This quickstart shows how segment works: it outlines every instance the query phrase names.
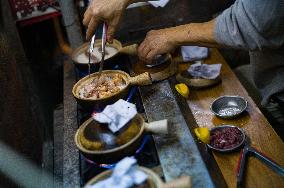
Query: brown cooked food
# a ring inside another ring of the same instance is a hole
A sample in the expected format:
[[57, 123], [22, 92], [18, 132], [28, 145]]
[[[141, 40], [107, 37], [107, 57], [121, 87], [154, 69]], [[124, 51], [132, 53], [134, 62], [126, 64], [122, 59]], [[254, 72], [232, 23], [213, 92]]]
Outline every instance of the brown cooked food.
[[113, 148], [121, 146], [127, 143], [135, 137], [140, 131], [141, 126], [136, 118], [134, 118], [121, 130], [117, 133], [112, 133], [109, 129], [107, 125], [108, 124], [101, 124], [97, 122], [94, 120], [89, 124], [84, 129], [79, 136], [79, 138], [81, 145], [85, 148], [89, 150], [100, 150], [113, 149]]
[[116, 74], [112, 74], [108, 75], [102, 74], [98, 80], [98, 77], [97, 77], [92, 80], [84, 85], [79, 91], [79, 94], [80, 98], [93, 99], [98, 99], [105, 98], [119, 92], [122, 89], [126, 86], [126, 82], [123, 77], [119, 74], [115, 73]]

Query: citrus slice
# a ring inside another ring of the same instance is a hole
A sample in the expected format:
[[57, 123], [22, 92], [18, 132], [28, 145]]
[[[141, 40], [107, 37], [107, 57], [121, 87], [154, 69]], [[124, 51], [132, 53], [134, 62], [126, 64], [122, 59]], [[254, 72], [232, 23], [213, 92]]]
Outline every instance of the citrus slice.
[[175, 87], [178, 93], [180, 93], [183, 97], [188, 98], [189, 93], [189, 89], [187, 85], [183, 83], [179, 83], [181, 84], [176, 84]]
[[199, 139], [200, 140], [204, 143], [207, 144], [209, 144], [210, 140], [210, 133], [209, 129], [205, 127], [200, 127], [202, 128], [195, 128], [194, 131], [196, 135]]

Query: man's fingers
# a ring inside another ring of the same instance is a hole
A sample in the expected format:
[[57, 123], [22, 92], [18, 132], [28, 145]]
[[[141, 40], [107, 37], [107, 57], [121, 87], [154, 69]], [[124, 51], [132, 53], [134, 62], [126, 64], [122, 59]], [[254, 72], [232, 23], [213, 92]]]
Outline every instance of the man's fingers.
[[108, 23], [107, 37], [107, 41], [110, 43], [114, 42], [113, 41], [113, 37], [114, 39], [115, 32], [119, 24], [121, 17], [119, 14], [118, 16], [109, 22]]
[[151, 50], [151, 45], [150, 47], [148, 43], [147, 45], [147, 41], [145, 41], [141, 44], [144, 45], [142, 47], [144, 48], [140, 48], [138, 52], [138, 55], [140, 59], [145, 61], [148, 54]]
[[147, 63], [148, 62], [152, 62], [152, 61], [157, 54], [157, 51], [153, 49], [154, 50], [150, 50], [148, 54], [147, 54], [145, 59]]
[[87, 9], [84, 14], [83, 25], [88, 26], [89, 23], [92, 17], [92, 14], [90, 8], [87, 8]]
[[108, 43], [112, 43], [113, 41], [114, 35], [116, 28], [114, 26], [110, 25], [109, 25], [107, 29], [107, 41]]
[[96, 29], [99, 22], [99, 20], [94, 17], [93, 17], [89, 23], [86, 33], [86, 40], [90, 40], [92, 36], [95, 32]]

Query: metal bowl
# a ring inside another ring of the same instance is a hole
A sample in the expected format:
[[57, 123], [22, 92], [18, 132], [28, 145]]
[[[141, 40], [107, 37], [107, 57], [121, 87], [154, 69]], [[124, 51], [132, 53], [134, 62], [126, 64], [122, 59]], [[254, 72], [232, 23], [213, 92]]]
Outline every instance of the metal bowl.
[[234, 146], [234, 147], [226, 149], [221, 149], [214, 147], [209, 144], [207, 144], [208, 147], [215, 151], [222, 152], [230, 152], [235, 150], [242, 146], [245, 141], [245, 137], [246, 138], [244, 130], [236, 126], [230, 125], [224, 125], [220, 126], [214, 127], [210, 129], [210, 136], [212, 131], [213, 132], [219, 129], [219, 130], [222, 129], [230, 127], [232, 128], [236, 128], [241, 132], [242, 136], [242, 140], [239, 144]]
[[217, 116], [221, 118], [226, 119], [234, 118], [241, 114], [243, 112], [244, 112], [247, 107], [247, 102], [243, 97], [237, 96], [222, 96], [213, 101], [213, 102], [210, 107], [211, 111]]

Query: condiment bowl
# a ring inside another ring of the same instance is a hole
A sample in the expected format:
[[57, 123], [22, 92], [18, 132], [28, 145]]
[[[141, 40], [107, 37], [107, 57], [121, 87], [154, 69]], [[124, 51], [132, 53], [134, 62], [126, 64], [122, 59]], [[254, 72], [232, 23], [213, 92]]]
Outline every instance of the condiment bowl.
[[238, 116], [242, 113], [244, 112], [247, 107], [247, 102], [243, 97], [237, 96], [222, 96], [213, 101], [213, 102], [210, 107], [211, 111], [217, 116], [221, 118], [226, 119], [234, 118]]
[[230, 125], [224, 125], [220, 126], [216, 126], [216, 127], [210, 129], [210, 141], [211, 143], [211, 137], [213, 132], [216, 131], [220, 130], [220, 131], [225, 129], [228, 128], [236, 128], [240, 131], [241, 135], [241, 141], [237, 144], [229, 148], [223, 149], [218, 148], [211, 145], [210, 143], [208, 144], [207, 145], [209, 148], [215, 151], [222, 152], [229, 152], [233, 151], [237, 149], [243, 145], [245, 141], [245, 137], [246, 138], [244, 130], [236, 126]]

